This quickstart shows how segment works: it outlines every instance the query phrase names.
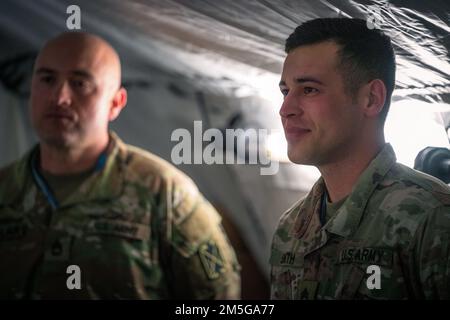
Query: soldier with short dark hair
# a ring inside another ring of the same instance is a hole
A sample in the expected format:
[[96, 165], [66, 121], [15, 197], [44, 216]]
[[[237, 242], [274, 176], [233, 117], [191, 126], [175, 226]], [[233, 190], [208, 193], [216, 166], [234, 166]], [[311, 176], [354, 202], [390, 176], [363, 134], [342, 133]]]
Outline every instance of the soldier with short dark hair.
[[[162, 159], [143, 150], [125, 144], [112, 132], [108, 130], [108, 123], [117, 117], [127, 102], [127, 92], [121, 85], [121, 70], [119, 57], [113, 48], [101, 38], [87, 33], [65, 33], [48, 42], [40, 52], [34, 66], [31, 93], [31, 120], [40, 142], [22, 158], [0, 171], [0, 299], [166, 299], [173, 298], [196, 299], [236, 299], [240, 297], [240, 269], [234, 252], [222, 228], [219, 214], [200, 193], [191, 179]], [[77, 270], [79, 279], [70, 278]]]
[[271, 264], [271, 298], [279, 299], [450, 299], [450, 188], [440, 180], [397, 163], [394, 151], [384, 138], [383, 128], [395, 82], [395, 58], [390, 38], [377, 29], [368, 29], [365, 21], [359, 19], [327, 18], [311, 20], [297, 27], [286, 41], [286, 57], [280, 83], [280, 89], [284, 97], [280, 113], [288, 145], [288, 156], [293, 163], [317, 166], [322, 175], [307, 196], [282, 215], [272, 243]]

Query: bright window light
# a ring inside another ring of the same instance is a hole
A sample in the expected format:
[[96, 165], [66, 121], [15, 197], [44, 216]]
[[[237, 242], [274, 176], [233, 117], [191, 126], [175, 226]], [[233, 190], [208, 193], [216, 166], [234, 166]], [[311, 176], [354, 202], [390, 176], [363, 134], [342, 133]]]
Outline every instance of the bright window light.
[[450, 111], [450, 105], [438, 103], [432, 104], [417, 100], [402, 100], [397, 102], [392, 102], [385, 125], [385, 135], [386, 141], [391, 143], [397, 155], [397, 161], [412, 168], [414, 167], [414, 161], [418, 153], [427, 146], [450, 148], [448, 136], [446, 133], [442, 117], [440, 113]]
[[273, 131], [268, 135], [266, 143], [266, 147], [268, 155], [271, 160], [287, 163], [290, 162], [287, 155], [287, 144], [284, 133], [278, 129], [277, 131]]

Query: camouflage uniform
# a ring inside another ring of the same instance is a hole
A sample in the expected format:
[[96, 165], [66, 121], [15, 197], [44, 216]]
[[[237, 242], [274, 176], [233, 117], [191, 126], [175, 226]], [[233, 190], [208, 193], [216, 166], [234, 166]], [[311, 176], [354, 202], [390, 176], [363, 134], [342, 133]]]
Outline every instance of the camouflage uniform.
[[[396, 163], [395, 153], [390, 145], [386, 145], [361, 175], [351, 193], [336, 213], [322, 227], [319, 216], [325, 182], [320, 178], [307, 196], [282, 215], [272, 243], [271, 264], [271, 298], [277, 299], [450, 299], [450, 188], [439, 180]], [[380, 290], [366, 284], [372, 284], [374, 272], [367, 269], [371, 264], [380, 267]]]
[[[132, 146], [125, 145], [115, 134], [111, 133], [111, 141], [106, 152], [107, 156], [104, 166], [86, 179], [77, 191], [55, 208], [51, 206], [31, 173], [31, 162], [39, 147], [36, 147], [19, 161], [0, 171], [0, 298], [113, 299], [158, 299], [181, 298], [193, 299], [240, 298], [240, 269], [233, 250], [221, 226], [220, 217], [214, 209], [201, 195], [192, 181], [177, 169], [158, 157]], [[69, 265], [78, 265], [81, 272], [81, 289], [69, 290], [66, 283], [73, 273], [66, 272]]]

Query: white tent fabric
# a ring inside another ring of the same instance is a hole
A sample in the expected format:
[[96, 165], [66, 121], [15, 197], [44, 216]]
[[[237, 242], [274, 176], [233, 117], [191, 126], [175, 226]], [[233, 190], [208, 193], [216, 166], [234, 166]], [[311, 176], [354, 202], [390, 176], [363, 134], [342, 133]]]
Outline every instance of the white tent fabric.
[[[298, 24], [315, 17], [360, 17], [392, 36], [397, 56], [397, 86], [393, 100], [406, 104], [422, 100], [422, 108], [440, 103], [443, 107], [439, 112], [442, 130], [450, 125], [450, 23], [450, 3], [444, 0], [425, 1], [371, 1], [221, 0], [98, 0], [94, 1], [44, 0], [1, 0], [0, 5], [0, 35], [3, 45], [0, 50], [0, 166], [15, 159], [36, 141], [30, 126], [26, 110], [31, 64], [38, 50], [46, 40], [66, 30], [67, 6], [75, 4], [81, 8], [81, 30], [101, 35], [119, 51], [123, 66], [123, 81], [129, 92], [129, 104], [113, 127], [125, 141], [147, 149], [170, 161], [172, 148], [171, 133], [178, 128], [185, 128], [192, 132], [195, 119], [203, 121], [204, 128], [257, 128], [280, 129], [281, 125], [277, 114], [281, 97], [278, 91], [279, 76], [285, 55], [283, 50], [284, 40]], [[306, 167], [281, 162], [278, 174], [271, 176], [261, 176], [258, 165], [183, 165], [179, 167], [193, 178], [210, 201], [224, 210], [238, 228], [261, 268], [268, 276], [268, 258], [272, 234], [281, 213], [308, 191], [318, 174]]]
[[73, 3], [81, 8], [82, 29], [105, 36], [117, 48], [128, 65], [132, 65], [145, 72], [157, 68], [194, 79], [208, 86], [216, 85], [221, 87], [231, 79], [236, 87], [242, 84], [258, 85], [250, 82], [256, 78], [279, 74], [284, 56], [283, 48], [284, 40], [298, 24], [312, 18], [321, 17], [353, 17], [366, 18], [374, 25], [393, 37], [398, 60], [397, 95], [423, 94], [427, 95], [448, 93], [450, 84], [449, 37], [450, 4], [446, 0], [422, 1], [339, 1], [247, 0], [225, 0], [221, 1], [207, 0], [134, 0], [130, 1], [110, 0], [87, 1], [51, 0], [25, 1], [3, 0], [0, 5], [1, 13], [0, 24], [2, 33], [10, 39], [10, 45], [2, 48], [0, 57], [29, 50], [35, 51], [49, 37], [66, 30], [67, 7]]

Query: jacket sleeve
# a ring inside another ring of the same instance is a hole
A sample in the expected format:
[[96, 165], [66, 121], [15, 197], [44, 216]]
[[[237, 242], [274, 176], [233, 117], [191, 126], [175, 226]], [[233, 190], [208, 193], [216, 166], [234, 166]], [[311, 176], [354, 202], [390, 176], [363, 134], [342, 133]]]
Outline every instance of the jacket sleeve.
[[445, 205], [437, 208], [431, 213], [427, 217], [421, 225], [414, 238], [413, 253], [414, 260], [413, 265], [414, 272], [417, 279], [415, 289], [417, 297], [427, 299], [450, 299], [450, 205]]
[[165, 272], [172, 297], [178, 299], [239, 299], [241, 287], [240, 278], [240, 268], [234, 251], [222, 227], [220, 215], [214, 208], [200, 193], [192, 181], [186, 177], [178, 177], [169, 182], [166, 188], [166, 225], [164, 231], [166, 235], [161, 251], [167, 268]]

